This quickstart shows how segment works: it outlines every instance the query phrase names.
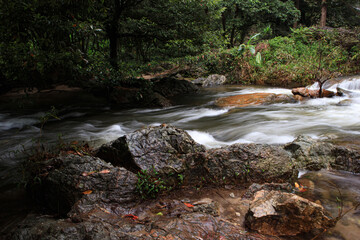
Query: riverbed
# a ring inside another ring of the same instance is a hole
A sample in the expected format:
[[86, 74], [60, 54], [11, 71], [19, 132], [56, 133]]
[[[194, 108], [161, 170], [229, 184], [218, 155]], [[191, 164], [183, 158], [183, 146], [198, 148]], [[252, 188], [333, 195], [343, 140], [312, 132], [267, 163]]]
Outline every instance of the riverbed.
[[[202, 89], [199, 93], [183, 96], [179, 96], [174, 100], [177, 104], [171, 107], [159, 109], [142, 109], [120, 110], [96, 103], [63, 105], [55, 106], [58, 110], [57, 118], [50, 117], [47, 122], [42, 122], [41, 118], [46, 115], [50, 108], [32, 109], [21, 109], [14, 111], [0, 110], [0, 189], [3, 194], [0, 200], [2, 207], [3, 216], [22, 214], [32, 208], [24, 203], [23, 194], [16, 189], [21, 186], [23, 170], [21, 166], [25, 154], [34, 146], [39, 146], [39, 138], [44, 146], [54, 146], [60, 142], [79, 141], [85, 141], [96, 147], [140, 128], [151, 125], [157, 125], [165, 123], [184, 129], [198, 142], [209, 148], [221, 147], [235, 143], [253, 143], [282, 144], [290, 142], [301, 134], [310, 136], [317, 139], [329, 138], [351, 143], [357, 143], [360, 133], [360, 76], [342, 79], [340, 83], [328, 86], [329, 89], [341, 88], [348, 91], [346, 95], [339, 97], [316, 99], [295, 103], [285, 103], [251, 106], [240, 108], [219, 108], [214, 105], [214, 101], [221, 97], [253, 93], [261, 93], [292, 94], [290, 89], [246, 86], [224, 86], [206, 89]], [[347, 200], [347, 208], [360, 197], [360, 177], [349, 173], [340, 173], [324, 171], [321, 175], [308, 173], [302, 177], [308, 177], [314, 183], [314, 187], [320, 191], [335, 191], [329, 186], [324, 186], [320, 184], [325, 175], [328, 182], [335, 181], [336, 188], [341, 189], [343, 195], [351, 195]], [[336, 229], [328, 239], [352, 239], [360, 234], [359, 211], [352, 211]], [[338, 196], [331, 194], [314, 194], [327, 208], [333, 212]], [[358, 235], [352, 235], [348, 233], [350, 229]], [[17, 211], [20, 207], [24, 206], [25, 210]]]

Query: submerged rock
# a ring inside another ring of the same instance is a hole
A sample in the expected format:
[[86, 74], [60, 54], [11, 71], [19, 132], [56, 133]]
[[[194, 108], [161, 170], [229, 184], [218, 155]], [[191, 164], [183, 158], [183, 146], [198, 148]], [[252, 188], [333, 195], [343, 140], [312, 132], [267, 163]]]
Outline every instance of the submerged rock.
[[218, 99], [215, 101], [215, 105], [221, 107], [243, 107], [261, 105], [267, 104], [282, 103], [295, 103], [296, 101], [293, 97], [285, 94], [262, 93], [254, 93], [252, 94], [246, 94], [227, 97], [222, 98]]
[[276, 191], [271, 191], [261, 190], [256, 193], [252, 202], [251, 202], [249, 211], [246, 216], [245, 224], [249, 229], [257, 231], [262, 234], [266, 234], [274, 236], [293, 236], [305, 233], [310, 233], [317, 234], [328, 228], [335, 226], [335, 221], [329, 218], [326, 212], [322, 206], [305, 199], [294, 194]]

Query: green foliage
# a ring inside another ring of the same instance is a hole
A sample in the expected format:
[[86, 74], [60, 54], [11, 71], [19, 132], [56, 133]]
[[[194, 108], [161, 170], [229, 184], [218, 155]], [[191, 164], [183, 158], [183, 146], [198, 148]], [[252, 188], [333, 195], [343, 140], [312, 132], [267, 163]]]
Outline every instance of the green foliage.
[[[252, 33], [266, 31], [260, 35], [262, 39], [270, 39], [281, 34], [287, 34], [294, 22], [299, 20], [300, 12], [296, 9], [292, 0], [271, 0], [267, 1], [251, 0], [155, 0], [120, 0], [104, 1], [88, 0], [78, 1], [72, 0], [56, 1], [22, 0], [6, 1], [0, 0], [0, 33], [1, 35], [0, 44], [1, 92], [14, 87], [43, 88], [60, 83], [82, 86], [92, 86], [93, 83], [103, 85], [120, 85], [150, 69], [148, 63], [184, 59], [188, 62], [194, 62], [211, 72], [221, 73], [250, 72], [254, 69], [261, 68], [262, 62], [270, 58], [256, 49], [254, 39], [246, 40]], [[352, 26], [359, 25], [359, 18], [352, 5], [356, 0], [328, 0], [329, 26]], [[305, 0], [301, 8], [302, 16], [300, 23], [307, 25], [316, 24], [320, 13], [318, 1]], [[311, 42], [315, 36], [308, 30], [302, 29], [300, 34], [292, 33], [291, 40], [297, 38]], [[251, 58], [245, 54], [241, 60], [233, 48], [241, 44], [241, 48], [258, 55]], [[359, 61], [358, 49], [352, 48], [351, 53], [352, 61]], [[276, 54], [283, 58], [289, 57], [281, 53], [289, 46], [282, 46], [283, 50], [277, 50]], [[338, 56], [343, 51], [340, 47], [331, 54]], [[237, 65], [231, 62], [236, 59], [240, 61]], [[304, 43], [297, 48], [305, 48]], [[287, 49], [295, 54], [296, 50]], [[277, 40], [270, 43], [275, 46]], [[251, 78], [243, 81], [251, 82]], [[254, 77], [258, 73], [251, 73]]]
[[136, 187], [136, 192], [144, 199], [153, 198], [157, 198], [158, 194], [167, 189], [167, 187], [165, 181], [160, 178], [158, 173], [153, 167], [152, 171], [142, 170], [137, 173], [138, 179], [138, 181]]

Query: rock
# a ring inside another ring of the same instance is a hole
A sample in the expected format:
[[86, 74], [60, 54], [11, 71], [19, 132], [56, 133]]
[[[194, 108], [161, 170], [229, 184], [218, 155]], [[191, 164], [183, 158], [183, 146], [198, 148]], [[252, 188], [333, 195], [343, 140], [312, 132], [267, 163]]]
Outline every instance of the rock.
[[198, 86], [202, 86], [204, 82], [206, 79], [206, 78], [201, 77], [199, 78], [198, 78], [192, 81], [192, 83]]
[[201, 212], [206, 213], [208, 214], [216, 217], [220, 215], [220, 212], [219, 205], [217, 202], [213, 201], [208, 202], [204, 203], [203, 204], [200, 200], [198, 203], [194, 203], [194, 211], [197, 212]]
[[210, 75], [206, 78], [198, 78], [194, 80], [193, 81], [194, 84], [204, 87], [212, 87], [221, 85], [225, 84], [226, 80], [227, 80], [225, 75], [212, 74], [214, 75]]
[[293, 96], [294, 95], [299, 95], [303, 97], [317, 98], [319, 95], [319, 91], [317, 90], [311, 90], [307, 88], [303, 87], [299, 88], [296, 88], [292, 89]]
[[227, 97], [222, 98], [218, 99], [215, 101], [215, 105], [219, 107], [243, 107], [261, 105], [265, 104], [284, 103], [294, 103], [297, 101], [292, 97], [284, 94], [262, 93], [254, 93], [252, 94], [246, 94]]
[[285, 145], [284, 149], [291, 152], [296, 164], [298, 169], [315, 170], [319, 170], [323, 168], [329, 168], [332, 163], [336, 160], [332, 154], [333, 144], [322, 141], [319, 141], [307, 136], [300, 135], [300, 136], [296, 138], [293, 142]]
[[[80, 222], [74, 222], [67, 219], [63, 219], [57, 220], [47, 216], [30, 216], [15, 229], [4, 238], [7, 239], [17, 239], [21, 240], [32, 239], [89, 239], [98, 240], [109, 239], [140, 240], [165, 239], [207, 239], [216, 237], [218, 239], [260, 240], [265, 238], [256, 234], [247, 233], [239, 224], [229, 222], [223, 219], [201, 211], [193, 212], [184, 212], [171, 217], [167, 216], [159, 216], [155, 219], [135, 220], [121, 216], [99, 209], [95, 209], [87, 218]], [[204, 211], [209, 211], [206, 207]]]
[[172, 77], [168, 77], [166, 78], [158, 79], [154, 80], [154, 84], [153, 87], [154, 91], [160, 94], [166, 98], [173, 97], [177, 95], [191, 93], [198, 91], [198, 87], [192, 83], [186, 80], [179, 80], [176, 78]]
[[220, 185], [225, 185], [229, 183], [238, 183], [255, 182], [259, 183], [268, 182], [284, 182], [289, 181], [297, 176], [297, 171], [294, 167], [289, 153], [280, 146], [276, 146], [256, 144], [235, 144], [227, 147], [216, 149], [210, 149], [206, 152], [189, 155], [187, 161], [188, 168], [186, 176], [190, 182], [200, 182], [205, 181], [209, 183]]
[[335, 161], [330, 163], [332, 168], [339, 170], [343, 170], [348, 171], [355, 173], [360, 173], [360, 154], [359, 150], [349, 148], [349, 147], [340, 146], [336, 146], [336, 147], [332, 149], [332, 154], [335, 158]]
[[148, 89], [145, 94], [141, 89], [137, 88], [129, 88], [117, 86], [113, 88], [110, 95], [110, 99], [112, 103], [116, 104], [117, 107], [121, 108], [125, 108], [138, 107], [139, 105], [143, 107], [167, 107], [172, 105], [169, 100], [162, 95], [156, 92], [154, 92]]
[[323, 207], [317, 204], [291, 193], [287, 193], [276, 191], [271, 191], [261, 190], [256, 193], [253, 200], [250, 205], [250, 209], [246, 215], [245, 223], [247, 227], [260, 233], [275, 236], [293, 236], [305, 233], [317, 234], [328, 228], [335, 226], [335, 221], [329, 218]]
[[[47, 173], [42, 182], [40, 188], [34, 188], [36, 185], [31, 186], [43, 204], [50, 209], [62, 215], [66, 215], [77, 202], [77, 208], [76, 212], [81, 213], [93, 208], [95, 204], [108, 203], [113, 203], [125, 205], [134, 203], [137, 198], [135, 191], [137, 180], [137, 176], [125, 169], [120, 167], [114, 167], [110, 164], [98, 158], [87, 156], [79, 156], [70, 154], [65, 156], [60, 156], [44, 164], [48, 166], [53, 166]], [[101, 173], [102, 170], [106, 170], [105, 173]]]
[[255, 193], [261, 190], [271, 191], [274, 190], [280, 191], [291, 192], [292, 190], [293, 189], [291, 184], [289, 183], [269, 183], [261, 184], [253, 183], [247, 190], [245, 194], [243, 196], [244, 199], [250, 199], [254, 197]]
[[294, 95], [294, 99], [298, 101], [303, 101], [304, 99], [302, 96], [298, 95]]
[[323, 89], [322, 92], [322, 96], [328, 98], [330, 98], [336, 96], [336, 93], [333, 92], [328, 90]]
[[350, 106], [352, 103], [353, 102], [352, 99], [344, 99], [346, 100], [342, 100], [336, 105], [339, 106]]
[[226, 81], [227, 80], [225, 76], [223, 75], [214, 74], [209, 76], [203, 81], [202, 86], [205, 87], [211, 87], [221, 85], [223, 85]]
[[106, 144], [98, 150], [97, 156], [117, 166], [123, 166], [129, 169], [155, 170], [161, 174], [178, 173], [185, 171], [186, 167], [185, 156], [190, 153], [205, 152], [205, 147], [195, 142], [188, 133], [183, 130], [164, 124], [157, 127], [150, 127], [139, 130], [122, 137], [121, 137], [110, 144]]
[[[318, 98], [319, 96], [319, 90], [314, 90], [303, 87], [299, 88], [296, 88], [292, 89], [293, 96], [294, 95], [299, 95], [303, 97], [312, 98]], [[336, 95], [334, 92], [323, 89], [322, 92], [323, 97], [331, 98], [332, 97]]]

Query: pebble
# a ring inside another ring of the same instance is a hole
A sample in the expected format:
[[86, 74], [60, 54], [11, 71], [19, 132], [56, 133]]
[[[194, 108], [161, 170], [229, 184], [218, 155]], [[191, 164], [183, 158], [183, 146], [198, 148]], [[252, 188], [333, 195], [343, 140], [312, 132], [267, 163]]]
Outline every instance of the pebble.
[[230, 193], [230, 195], [229, 196], [233, 198], [235, 198], [235, 194], [234, 193]]

